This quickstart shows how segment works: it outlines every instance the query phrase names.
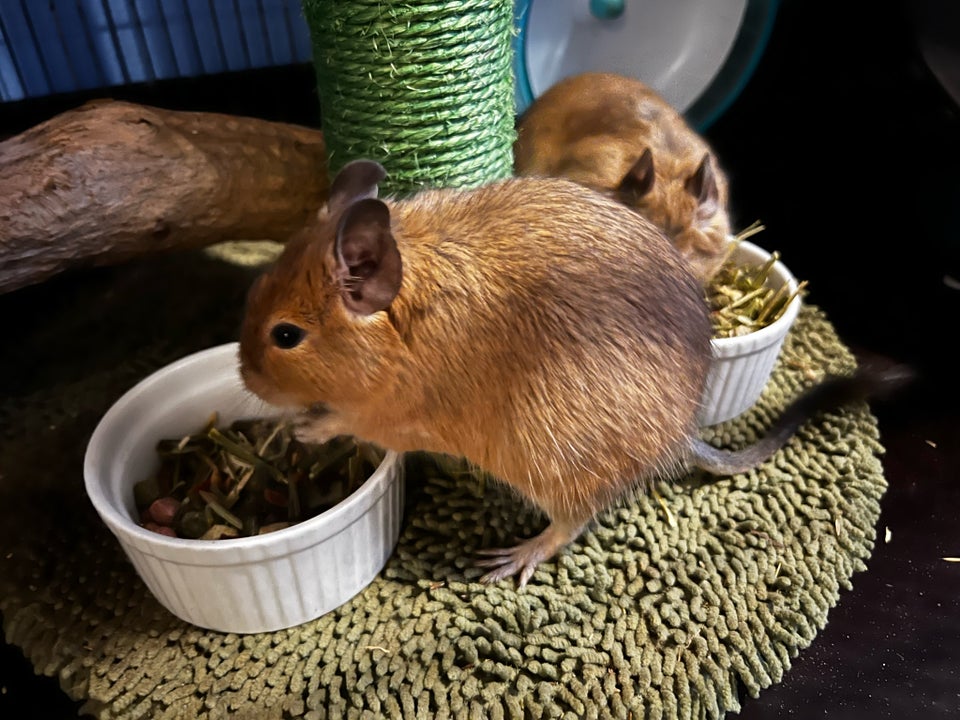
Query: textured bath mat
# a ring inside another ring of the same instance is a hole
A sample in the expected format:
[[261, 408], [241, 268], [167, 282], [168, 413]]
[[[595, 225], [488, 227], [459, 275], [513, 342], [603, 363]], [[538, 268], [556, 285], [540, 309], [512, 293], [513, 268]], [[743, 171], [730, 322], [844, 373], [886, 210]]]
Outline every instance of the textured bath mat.
[[[39, 673], [57, 676], [64, 690], [100, 718], [720, 718], [783, 677], [797, 653], [810, 644], [872, 551], [885, 483], [876, 420], [864, 404], [808, 423], [783, 451], [755, 472], [719, 479], [694, 476], [603, 514], [594, 527], [553, 561], [543, 565], [522, 593], [510, 583], [482, 587], [470, 562], [472, 551], [534, 532], [544, 521], [491, 482], [441, 471], [419, 457], [411, 472], [406, 519], [395, 554], [373, 584], [336, 612], [281, 633], [241, 636], [199, 630], [172, 617], [149, 595], [83, 492], [82, 459], [87, 439], [107, 407], [144, 375], [181, 355], [235, 339], [243, 295], [254, 271], [197, 252], [71, 277], [0, 300], [19, 350], [3, 358], [0, 451], [0, 603], [7, 641], [22, 648]], [[826, 371], [849, 370], [854, 361], [820, 308], [807, 304], [788, 337], [770, 383], [754, 410], [709, 432], [713, 443], [736, 447], [758, 436], [794, 393]]]

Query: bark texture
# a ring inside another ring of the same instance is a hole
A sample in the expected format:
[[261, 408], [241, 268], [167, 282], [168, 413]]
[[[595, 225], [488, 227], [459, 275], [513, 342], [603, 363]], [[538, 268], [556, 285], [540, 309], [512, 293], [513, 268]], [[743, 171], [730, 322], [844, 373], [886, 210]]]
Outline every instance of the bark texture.
[[258, 119], [213, 113], [175, 111], [117, 101], [95, 101], [59, 115], [0, 143], [0, 294], [40, 282], [71, 267], [114, 264], [153, 252], [200, 247], [227, 240], [287, 240], [326, 200], [329, 187], [323, 134], [316, 129]]

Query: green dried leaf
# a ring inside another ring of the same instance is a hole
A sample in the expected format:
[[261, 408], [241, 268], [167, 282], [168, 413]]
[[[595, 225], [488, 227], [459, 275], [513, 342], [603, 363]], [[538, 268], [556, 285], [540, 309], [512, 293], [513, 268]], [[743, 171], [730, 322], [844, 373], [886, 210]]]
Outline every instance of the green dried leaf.
[[213, 539], [261, 534], [308, 519], [340, 502], [358, 488], [382, 462], [384, 452], [368, 443], [361, 443], [350, 437], [339, 437], [321, 445], [309, 445], [296, 440], [291, 423], [262, 419], [239, 420], [224, 428], [217, 427], [215, 413], [202, 432], [177, 439], [159, 441], [157, 450], [161, 465], [156, 475], [138, 484], [135, 496], [139, 510], [142, 500], [171, 497], [180, 501], [180, 508], [171, 526], [179, 537]]
[[755, 223], [736, 236], [728, 249], [723, 263], [706, 287], [706, 297], [710, 307], [714, 338], [739, 337], [763, 328], [778, 320], [792, 300], [806, 290], [806, 281], [799, 283], [795, 292], [788, 294], [789, 288], [785, 285], [776, 289], [767, 284], [774, 265], [781, 255], [775, 250], [763, 264], [753, 266], [739, 264], [733, 260], [733, 252], [739, 242], [765, 229], [761, 223]]

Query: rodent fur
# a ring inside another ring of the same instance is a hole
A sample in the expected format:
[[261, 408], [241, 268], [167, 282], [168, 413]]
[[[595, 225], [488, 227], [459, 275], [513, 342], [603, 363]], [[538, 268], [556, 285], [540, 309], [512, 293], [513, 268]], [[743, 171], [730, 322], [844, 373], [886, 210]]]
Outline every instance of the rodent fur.
[[728, 178], [705, 138], [690, 126], [681, 113], [650, 86], [635, 78], [607, 72], [586, 72], [561, 79], [536, 98], [519, 119], [513, 149], [515, 174], [565, 177], [614, 198], [644, 215], [664, 232], [690, 264], [692, 271], [704, 284], [719, 270], [731, 232]]
[[711, 358], [711, 326], [702, 288], [672, 245], [650, 222], [613, 200], [564, 179], [514, 178], [473, 190], [429, 190], [403, 201], [374, 200], [384, 168], [366, 160], [348, 164], [334, 180], [329, 204], [310, 227], [290, 241], [273, 268], [251, 286], [240, 342], [240, 372], [248, 388], [269, 402], [304, 410], [301, 437], [320, 442], [341, 434], [353, 435], [397, 451], [421, 450], [463, 457], [488, 471], [544, 511], [552, 522], [542, 534], [511, 549], [487, 551], [485, 582], [517, 574], [523, 586], [538, 565], [575, 538], [596, 513], [653, 478], [672, 477], [701, 464], [716, 472], [755, 466], [774, 452], [805, 417], [853, 390], [846, 400], [874, 390], [872, 377], [832, 379], [802, 413], [786, 411], [787, 427], [771, 432], [776, 441], [736, 452], [715, 450], [698, 439], [697, 415]]

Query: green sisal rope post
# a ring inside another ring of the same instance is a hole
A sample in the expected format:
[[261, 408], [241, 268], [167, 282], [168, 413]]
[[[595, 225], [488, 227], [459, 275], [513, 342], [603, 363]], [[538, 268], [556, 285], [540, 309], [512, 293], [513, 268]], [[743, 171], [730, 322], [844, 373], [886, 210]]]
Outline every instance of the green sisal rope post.
[[381, 0], [301, 0], [311, 34], [322, 119], [331, 176], [348, 161], [362, 157], [380, 161], [388, 171], [383, 194], [404, 195], [424, 186], [471, 187], [511, 175], [514, 122], [512, 59], [513, 0], [405, 1]]

